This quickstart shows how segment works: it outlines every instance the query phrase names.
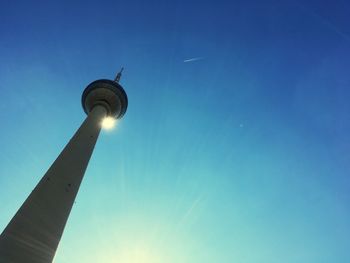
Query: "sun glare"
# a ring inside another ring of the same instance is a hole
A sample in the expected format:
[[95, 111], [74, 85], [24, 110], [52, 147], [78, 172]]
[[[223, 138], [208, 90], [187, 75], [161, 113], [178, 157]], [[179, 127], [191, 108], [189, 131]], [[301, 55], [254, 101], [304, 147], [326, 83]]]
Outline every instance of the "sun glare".
[[157, 262], [155, 255], [154, 255], [146, 248], [130, 248], [128, 251], [128, 253], [122, 253], [121, 257], [118, 260], [118, 262], [123, 263], [152, 263], [159, 262], [158, 260]]
[[103, 119], [102, 122], [102, 128], [108, 130], [109, 130], [115, 127], [116, 121], [116, 119], [112, 117], [107, 117]]

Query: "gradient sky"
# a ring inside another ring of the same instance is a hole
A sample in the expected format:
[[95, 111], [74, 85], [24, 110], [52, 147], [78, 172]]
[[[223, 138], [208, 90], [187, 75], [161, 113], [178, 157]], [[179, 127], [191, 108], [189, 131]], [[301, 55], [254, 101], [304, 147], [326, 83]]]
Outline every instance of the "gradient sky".
[[126, 68], [121, 83], [129, 96], [129, 108], [124, 118], [113, 131], [102, 131], [55, 257], [55, 263], [85, 262], [134, 263], [341, 263], [350, 262], [350, 119], [350, 2], [346, 0], [300, 1], [217, 1], [104, 1], [0, 1], [0, 232], [3, 229], [85, 118], [80, 102], [81, 92], [91, 82], [100, 78], [112, 78], [122, 65]]

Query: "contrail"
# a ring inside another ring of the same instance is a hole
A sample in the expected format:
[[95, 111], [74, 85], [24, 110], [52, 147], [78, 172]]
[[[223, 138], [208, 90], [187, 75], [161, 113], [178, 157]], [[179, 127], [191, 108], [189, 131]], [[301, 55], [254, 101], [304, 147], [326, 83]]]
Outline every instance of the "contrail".
[[202, 60], [205, 58], [201, 57], [193, 57], [195, 58], [186, 59], [183, 61], [184, 63], [198, 61], [198, 60]]
[[316, 19], [331, 30], [338, 34], [340, 36], [344, 38], [345, 40], [350, 41], [350, 36], [342, 31], [334, 24], [327, 19], [323, 17], [317, 13], [313, 10], [309, 8], [308, 8], [302, 4], [297, 2], [297, 4], [304, 12], [308, 12], [309, 13]]

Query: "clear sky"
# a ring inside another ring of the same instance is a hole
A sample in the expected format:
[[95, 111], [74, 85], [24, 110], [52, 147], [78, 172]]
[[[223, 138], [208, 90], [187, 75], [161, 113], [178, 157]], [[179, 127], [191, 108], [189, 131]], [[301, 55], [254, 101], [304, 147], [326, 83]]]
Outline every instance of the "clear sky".
[[350, 262], [350, 122], [349, 118], [350, 106], [350, 2], [346, 0], [300, 1], [242, 1], [140, 1], [10, 1], [0, 0], [0, 232], [3, 229], [81, 123], [85, 117], [80, 102], [81, 93], [88, 83], [100, 78], [112, 78], [122, 65], [126, 68], [121, 83], [129, 96], [129, 108], [124, 118], [113, 131], [102, 131], [55, 258], [55, 263], [81, 262], [136, 263], [337, 263]]

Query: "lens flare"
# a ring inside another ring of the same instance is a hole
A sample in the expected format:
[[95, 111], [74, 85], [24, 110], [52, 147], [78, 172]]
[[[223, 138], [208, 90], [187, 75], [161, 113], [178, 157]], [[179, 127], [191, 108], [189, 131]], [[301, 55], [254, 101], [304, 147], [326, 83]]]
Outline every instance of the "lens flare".
[[116, 119], [112, 117], [107, 117], [102, 120], [102, 124], [101, 124], [103, 129], [109, 130], [115, 127], [116, 121]]

